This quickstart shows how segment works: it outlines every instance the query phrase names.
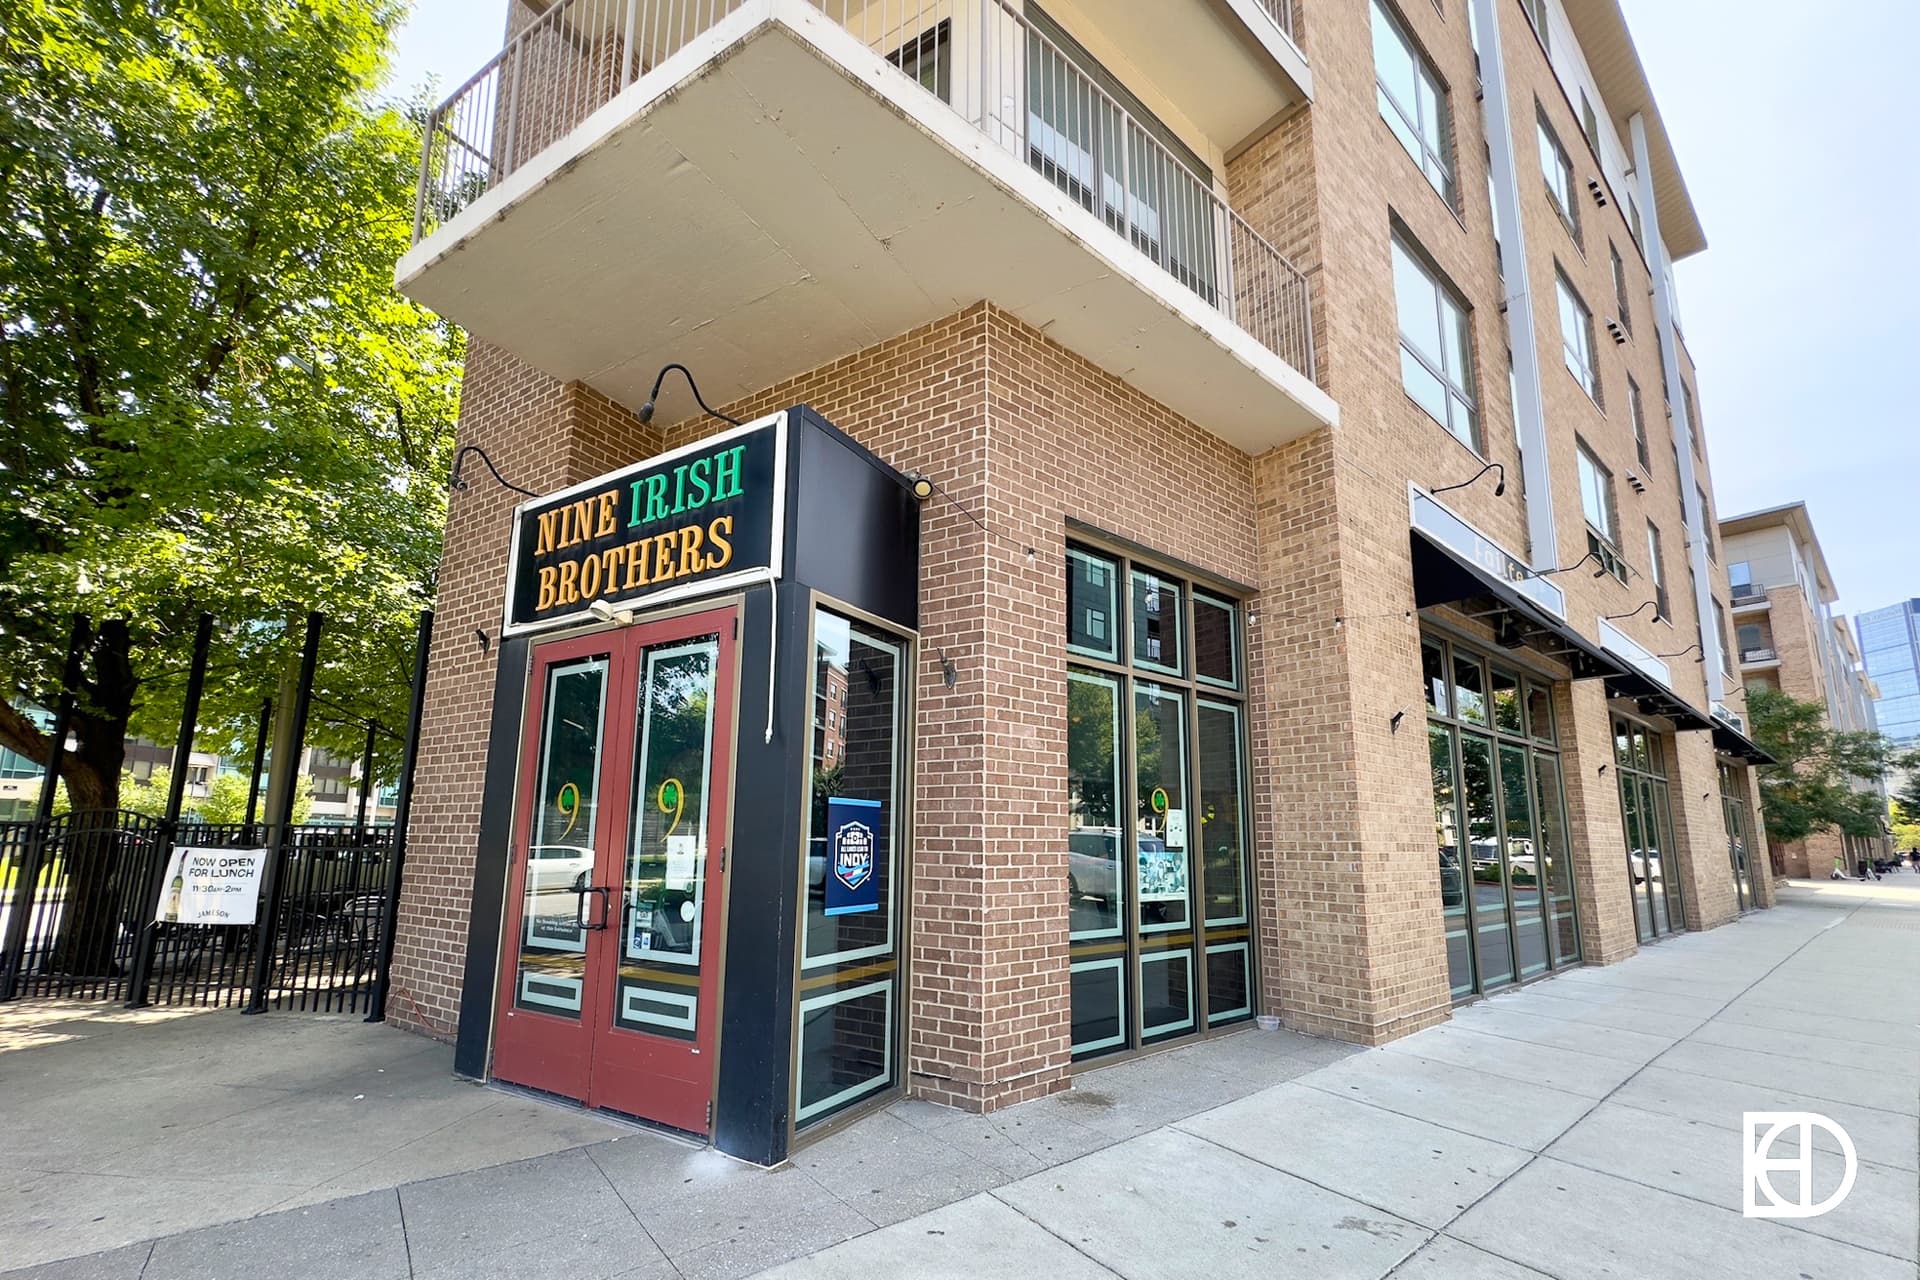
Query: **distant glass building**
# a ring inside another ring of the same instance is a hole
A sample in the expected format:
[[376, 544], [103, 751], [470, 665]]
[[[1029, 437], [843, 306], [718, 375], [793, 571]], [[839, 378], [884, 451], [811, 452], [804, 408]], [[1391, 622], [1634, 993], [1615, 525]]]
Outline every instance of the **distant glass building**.
[[1902, 745], [1920, 745], [1920, 597], [1856, 616], [1856, 626], [1867, 672], [1880, 689], [1874, 708], [1880, 732]]

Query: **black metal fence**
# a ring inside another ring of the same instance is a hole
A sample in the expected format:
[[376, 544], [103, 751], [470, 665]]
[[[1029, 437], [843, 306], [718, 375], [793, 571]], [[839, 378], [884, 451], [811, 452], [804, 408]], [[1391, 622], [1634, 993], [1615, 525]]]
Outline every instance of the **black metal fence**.
[[[136, 813], [78, 812], [45, 820], [0, 824], [0, 998], [34, 997], [335, 1012], [373, 1012], [383, 963], [396, 861], [393, 828], [314, 825], [287, 828], [282, 839], [264, 825], [182, 823], [170, 839], [163, 822]], [[164, 870], [175, 847], [269, 850], [254, 924], [219, 925], [154, 922], [165, 893]]]

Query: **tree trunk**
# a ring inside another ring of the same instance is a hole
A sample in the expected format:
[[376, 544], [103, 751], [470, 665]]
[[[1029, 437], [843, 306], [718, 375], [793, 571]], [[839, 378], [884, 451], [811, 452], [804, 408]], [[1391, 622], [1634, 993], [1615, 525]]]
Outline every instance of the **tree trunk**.
[[150, 848], [146, 842], [125, 838], [116, 808], [128, 726], [137, 685], [131, 664], [131, 635], [125, 620], [110, 620], [101, 625], [88, 652], [90, 675], [77, 690], [73, 729], [76, 745], [62, 766], [72, 808], [62, 849], [65, 895], [51, 957], [52, 972], [77, 977], [109, 977], [119, 971], [124, 929], [137, 928], [139, 888]]

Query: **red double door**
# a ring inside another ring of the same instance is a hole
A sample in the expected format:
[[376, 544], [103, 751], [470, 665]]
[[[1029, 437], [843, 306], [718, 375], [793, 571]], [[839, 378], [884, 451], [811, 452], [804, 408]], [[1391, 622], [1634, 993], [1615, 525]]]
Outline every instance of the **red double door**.
[[734, 708], [736, 611], [728, 607], [535, 646], [529, 682], [493, 1052], [493, 1076], [695, 1133], [711, 1133]]

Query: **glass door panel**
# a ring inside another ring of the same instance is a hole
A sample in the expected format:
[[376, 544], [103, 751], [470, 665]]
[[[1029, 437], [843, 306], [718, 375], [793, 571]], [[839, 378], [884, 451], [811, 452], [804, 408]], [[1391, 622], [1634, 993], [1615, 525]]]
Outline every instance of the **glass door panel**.
[[1514, 934], [1520, 977], [1528, 977], [1546, 970], [1549, 965], [1539, 835], [1533, 816], [1533, 798], [1528, 771], [1528, 749], [1504, 744], [1499, 749], [1500, 781], [1504, 822], [1503, 845], [1510, 893]]
[[1647, 893], [1649, 898], [1652, 936], [1663, 936], [1671, 931], [1665, 873], [1670, 847], [1660, 791], [1651, 780], [1637, 777], [1634, 781], [1639, 791], [1645, 853], [1644, 861]]
[[1181, 693], [1141, 682], [1135, 689], [1134, 722], [1135, 779], [1134, 868], [1138, 908], [1141, 1033], [1145, 1039], [1194, 1029], [1197, 995], [1193, 967], [1193, 893], [1190, 845], [1192, 810], [1189, 797], [1186, 700]]
[[1244, 782], [1240, 709], [1237, 705], [1200, 697], [1197, 702], [1199, 793], [1199, 854], [1202, 865], [1203, 918], [1206, 934], [1208, 1025], [1251, 1015], [1251, 928], [1246, 896]]
[[1626, 842], [1629, 852], [1629, 884], [1635, 910], [1637, 938], [1643, 942], [1652, 938], [1652, 920], [1648, 891], [1648, 843], [1643, 827], [1639, 778], [1623, 771], [1620, 775], [1620, 786]]
[[604, 904], [589, 903], [594, 875], [609, 661], [604, 655], [548, 666], [541, 700], [538, 758], [530, 802], [531, 821], [513, 979], [513, 1004], [518, 1008], [577, 1020], [581, 1016], [590, 917]]
[[696, 1036], [708, 845], [708, 783], [713, 753], [713, 691], [718, 642], [714, 636], [654, 646], [645, 651], [638, 694], [631, 826], [622, 889], [620, 959], [612, 1010], [614, 1026], [682, 1040]]
[[1435, 811], [1435, 835], [1451, 993], [1456, 1000], [1472, 994], [1475, 987], [1469, 926], [1465, 866], [1462, 855], [1453, 756], [1453, 732], [1444, 726], [1429, 725], [1430, 758]]
[[1538, 854], [1547, 897], [1553, 963], [1556, 967], [1580, 959], [1580, 950], [1571, 861], [1568, 850], [1559, 760], [1553, 756], [1535, 755], [1539, 831]]
[[1514, 966], [1503, 872], [1494, 766], [1493, 741], [1467, 731], [1461, 735], [1461, 755], [1469, 847], [1472, 909], [1481, 988], [1486, 991], [1513, 981]]

